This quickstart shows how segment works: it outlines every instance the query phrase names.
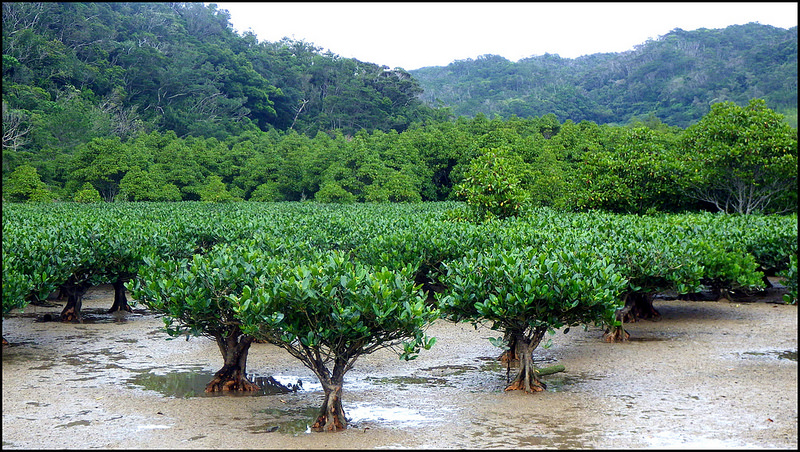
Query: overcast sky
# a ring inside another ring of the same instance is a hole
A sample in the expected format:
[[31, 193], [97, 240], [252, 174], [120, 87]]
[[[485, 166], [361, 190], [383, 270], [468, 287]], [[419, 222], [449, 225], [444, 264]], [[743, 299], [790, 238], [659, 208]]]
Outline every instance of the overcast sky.
[[797, 25], [798, 2], [708, 3], [505, 3], [500, 2], [478, 3], [428, 3], [297, 3], [256, 2], [252, 3], [217, 3], [218, 8], [229, 10], [234, 29], [241, 33], [251, 28], [260, 41], [276, 42], [285, 37], [302, 40], [344, 57], [409, 70], [427, 66], [445, 66], [454, 61], [490, 54], [500, 55], [512, 61], [546, 53], [572, 58], [602, 52], [623, 52], [650, 39], [656, 39], [674, 29], [723, 28], [729, 25], [755, 22], [787, 29]]

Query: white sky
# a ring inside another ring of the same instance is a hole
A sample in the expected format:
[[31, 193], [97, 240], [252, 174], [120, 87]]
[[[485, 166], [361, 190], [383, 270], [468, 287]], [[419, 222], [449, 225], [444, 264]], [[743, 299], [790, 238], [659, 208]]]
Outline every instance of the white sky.
[[573, 58], [594, 53], [627, 51], [649, 39], [655, 39], [678, 27], [686, 30], [723, 28], [729, 25], [754, 22], [788, 29], [798, 24], [798, 2], [706, 3], [508, 3], [498, 2], [432, 3], [428, 2], [406, 3], [303, 3], [252, 2], [248, 3], [217, 3], [218, 8], [229, 10], [234, 29], [241, 33], [251, 28], [260, 41], [276, 42], [285, 37], [308, 42], [346, 58], [411, 70], [427, 66], [445, 66], [454, 61], [490, 54], [500, 55], [512, 61], [546, 53], [557, 54], [564, 58]]

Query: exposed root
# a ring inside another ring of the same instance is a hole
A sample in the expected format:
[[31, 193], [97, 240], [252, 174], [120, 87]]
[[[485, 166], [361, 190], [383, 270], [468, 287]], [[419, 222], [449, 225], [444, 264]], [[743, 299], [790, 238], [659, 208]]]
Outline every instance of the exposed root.
[[322, 415], [317, 418], [315, 423], [310, 427], [312, 431], [321, 432], [333, 432], [345, 430], [346, 426], [340, 420], [339, 416], [333, 416], [332, 422], [328, 422], [327, 417]]
[[620, 342], [624, 342], [630, 339], [630, 334], [621, 327], [614, 327], [606, 330], [603, 336], [604, 341], [609, 343]]
[[123, 311], [128, 312], [133, 312], [133, 309], [127, 304], [122, 305], [124, 306], [112, 306], [107, 312], [107, 313], [111, 313]]
[[76, 321], [80, 322], [81, 320], [80, 314], [77, 311], [74, 306], [72, 307], [67, 307], [61, 314], [59, 319], [63, 322], [72, 322]]
[[257, 391], [261, 389], [259, 386], [251, 382], [245, 378], [224, 378], [216, 375], [207, 385], [205, 389], [205, 393], [222, 392], [236, 392]]
[[324, 402], [320, 408], [318, 416], [315, 422], [311, 427], [311, 431], [322, 432], [333, 432], [342, 431], [347, 428], [347, 422], [341, 400], [342, 390], [342, 383], [340, 379], [335, 383], [326, 379], [326, 381], [321, 380], [325, 394]]
[[540, 392], [546, 390], [546, 384], [539, 382], [531, 382], [530, 387], [527, 391], [525, 388], [524, 382], [521, 380], [516, 380], [506, 387], [504, 391], [521, 390], [525, 390], [530, 393]]

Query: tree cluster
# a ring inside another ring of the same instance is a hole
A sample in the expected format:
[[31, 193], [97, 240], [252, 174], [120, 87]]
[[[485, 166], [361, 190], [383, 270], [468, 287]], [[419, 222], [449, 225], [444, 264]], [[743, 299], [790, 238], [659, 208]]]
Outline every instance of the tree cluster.
[[19, 165], [4, 183], [4, 197], [10, 201], [72, 200], [85, 202], [102, 201], [293, 201], [312, 200], [327, 203], [465, 200], [480, 208], [474, 213], [483, 218], [511, 216], [525, 207], [549, 206], [571, 211], [602, 210], [625, 213], [644, 213], [706, 210], [733, 213], [777, 213], [797, 211], [797, 133], [761, 100], [754, 100], [745, 108], [729, 103], [718, 104], [696, 125], [684, 130], [655, 123], [620, 126], [598, 125], [589, 121], [560, 123], [551, 115], [533, 119], [467, 118], [412, 127], [403, 132], [359, 131], [353, 137], [319, 132], [312, 138], [294, 131], [249, 132], [221, 141], [215, 138], [177, 137], [174, 132], [141, 134], [124, 142], [117, 137], [91, 139], [69, 161]]

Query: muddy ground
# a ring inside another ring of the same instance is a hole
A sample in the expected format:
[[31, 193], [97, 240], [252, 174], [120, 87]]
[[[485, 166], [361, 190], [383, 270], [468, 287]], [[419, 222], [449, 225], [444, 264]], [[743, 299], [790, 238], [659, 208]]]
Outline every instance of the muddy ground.
[[780, 291], [772, 290], [747, 302], [658, 300], [654, 304], [663, 316], [659, 322], [643, 321], [627, 325], [633, 340], [622, 344], [603, 343], [600, 328], [576, 328], [550, 336], [552, 347], [536, 349], [538, 365], [563, 364], [567, 371], [543, 377], [549, 390], [539, 393], [504, 392], [507, 369], [495, 359], [501, 352], [484, 338], [500, 336], [489, 329], [439, 321], [429, 331], [439, 342], [412, 362], [402, 362], [388, 349], [360, 359], [345, 379], [344, 406], [352, 426], [341, 433], [305, 433], [323, 397], [313, 374], [281, 349], [267, 344], [253, 344], [247, 369], [266, 389], [253, 396], [205, 395], [201, 390], [222, 363], [216, 344], [205, 338], [166, 340], [162, 320], [142, 309], [123, 315], [104, 314], [114, 298], [109, 285], [90, 289], [84, 301], [84, 323], [42, 322], [46, 314], [57, 314], [62, 306], [44, 307], [31, 306], [3, 321], [3, 335], [11, 344], [2, 350], [2, 449], [37, 448], [267, 449], [488, 448], [797, 448], [797, 306], [780, 304]]

